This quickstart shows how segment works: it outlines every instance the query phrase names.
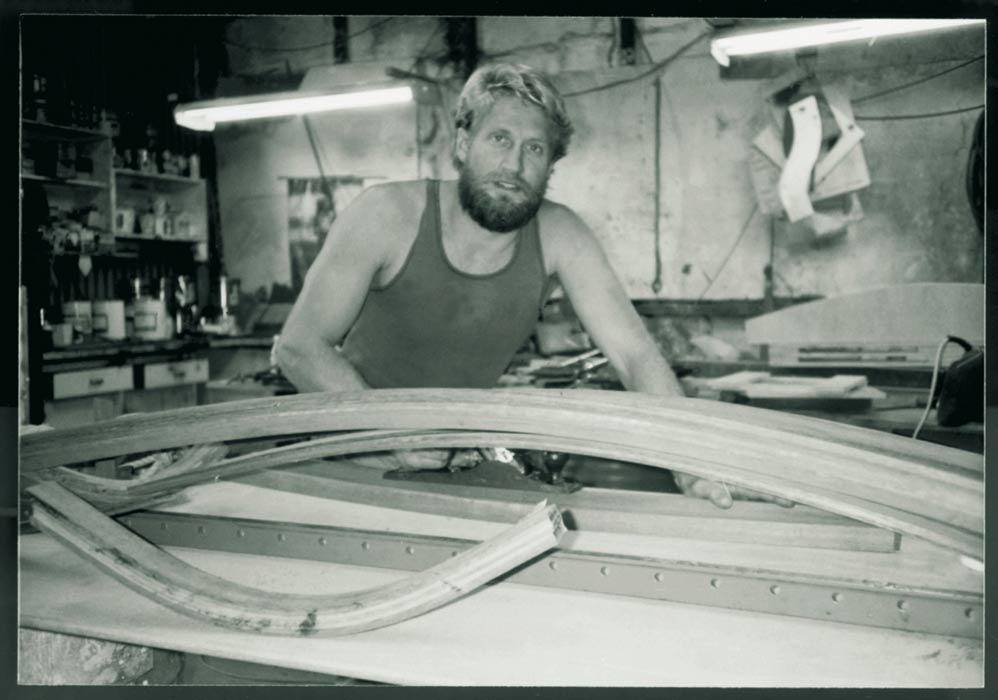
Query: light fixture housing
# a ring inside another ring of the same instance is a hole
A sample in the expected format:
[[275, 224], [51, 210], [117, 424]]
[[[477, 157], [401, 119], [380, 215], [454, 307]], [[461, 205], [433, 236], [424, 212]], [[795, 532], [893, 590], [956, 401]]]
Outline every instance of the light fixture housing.
[[732, 57], [736, 57], [799, 49], [810, 47], [952, 28], [977, 24], [984, 26], [984, 19], [859, 19], [855, 20], [825, 20], [806, 24], [796, 23], [724, 34], [712, 40], [710, 50], [712, 55], [721, 66], [729, 67]]
[[389, 84], [361, 86], [350, 89], [289, 91], [243, 97], [224, 98], [178, 105], [174, 110], [174, 119], [178, 125], [198, 131], [212, 131], [218, 123], [235, 122], [340, 110], [367, 108], [407, 103], [414, 99], [412, 87], [395, 83]]

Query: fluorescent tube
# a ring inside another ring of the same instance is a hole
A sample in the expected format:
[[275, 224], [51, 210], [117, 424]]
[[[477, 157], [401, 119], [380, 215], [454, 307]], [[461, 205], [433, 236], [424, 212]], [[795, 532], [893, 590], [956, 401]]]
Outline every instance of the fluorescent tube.
[[378, 88], [330, 94], [326, 93], [289, 92], [249, 97], [231, 98], [178, 105], [173, 112], [177, 125], [200, 131], [212, 131], [217, 123], [249, 120], [341, 110], [390, 105], [408, 102], [414, 98], [411, 86]]
[[865, 19], [855, 20], [829, 21], [818, 24], [767, 29], [715, 38], [711, 43], [711, 53], [721, 66], [730, 66], [730, 57], [751, 55], [889, 36], [984, 23], [983, 19]]

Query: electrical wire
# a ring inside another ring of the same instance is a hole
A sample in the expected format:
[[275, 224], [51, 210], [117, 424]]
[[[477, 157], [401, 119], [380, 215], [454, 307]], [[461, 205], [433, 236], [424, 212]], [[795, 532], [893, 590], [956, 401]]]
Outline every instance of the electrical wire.
[[954, 340], [948, 335], [938, 346], [934, 363], [933, 373], [926, 406], [917, 426], [913, 433], [912, 438], [917, 439], [919, 434], [922, 429], [931, 410], [935, 393], [941, 362], [944, 347]]
[[562, 94], [564, 98], [573, 97], [605, 90], [631, 83], [639, 81], [665, 68], [674, 60], [712, 33], [713, 32], [704, 32], [682, 46], [666, 58], [653, 65], [650, 69], [636, 76], [611, 82], [591, 88]]
[[441, 18], [437, 18], [436, 25], [433, 31], [429, 35], [423, 46], [417, 54], [416, 57], [407, 72], [412, 73], [418, 66], [421, 61], [429, 57], [426, 52], [434, 39], [443, 27], [443, 23]]
[[907, 83], [885, 90], [860, 97], [852, 100], [852, 104], [856, 104], [909, 88], [932, 80], [977, 62], [984, 59], [983, 54], [965, 62], [924, 78]]
[[854, 120], [879, 121], [908, 120], [952, 115], [983, 109], [986, 106], [982, 104], [953, 110], [930, 113], [903, 115], [879, 115], [875, 116], [859, 115], [854, 116]]
[[707, 286], [699, 296], [697, 302], [702, 301], [709, 290], [725, 268], [727, 264], [748, 230], [750, 223], [758, 210], [758, 203], [754, 203], [752, 209], [743, 224], [740, 232], [715, 274], [710, 279]]
[[642, 51], [647, 59], [648, 63], [652, 64], [655, 63], [651, 53], [648, 48], [644, 38], [644, 34], [636, 24], [635, 28], [636, 42], [640, 46]]
[[389, 17], [373, 23], [361, 30], [348, 34], [347, 39], [352, 39], [374, 30], [398, 18], [396, 17]]
[[[249, 51], [268, 52], [278, 53], [289, 52], [309, 51], [333, 45], [333, 41], [328, 41], [312, 45], [296, 47], [268, 47], [247, 45], [226, 39], [222, 42], [227, 45]], [[389, 17], [385, 19], [367, 26], [363, 29], [347, 35], [347, 40], [360, 36], [377, 28], [393, 20], [398, 19], [395, 17]]]
[[316, 137], [313, 131], [309, 116], [303, 115], [302, 119], [306, 130], [315, 161], [319, 171], [323, 192], [328, 199], [331, 206], [335, 206], [335, 201], [327, 178], [322, 163], [321, 155], [316, 142]]

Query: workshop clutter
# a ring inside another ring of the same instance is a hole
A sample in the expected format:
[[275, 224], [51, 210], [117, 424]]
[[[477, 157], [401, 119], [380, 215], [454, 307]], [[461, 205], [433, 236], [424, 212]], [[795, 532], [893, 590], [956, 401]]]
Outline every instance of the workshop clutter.
[[70, 299], [55, 309], [54, 317], [61, 315], [61, 322], [48, 323], [43, 312], [43, 329], [51, 333], [52, 345], [58, 348], [95, 341], [168, 340], [180, 335], [198, 330], [199, 312], [196, 286], [191, 276], [181, 275], [175, 278], [163, 277], [150, 286], [139, 276], [131, 280], [131, 295], [127, 300], [118, 298], [90, 300], [84, 299]]
[[60, 179], [80, 180], [84, 182], [96, 181], [92, 144], [54, 141], [48, 142], [25, 140], [22, 145], [21, 158], [22, 172], [42, 176]]
[[96, 206], [89, 206], [68, 210], [54, 206], [49, 209], [50, 218], [49, 223], [39, 226], [38, 233], [54, 253], [100, 253], [114, 246], [114, 238], [107, 233], [105, 216]]
[[865, 135], [856, 123], [845, 85], [822, 84], [812, 75], [800, 68], [773, 81], [765, 87], [766, 98], [755, 118], [756, 126], [761, 129], [753, 140], [748, 161], [751, 179], [760, 209], [764, 214], [786, 218], [791, 223], [800, 222], [813, 233], [815, 240], [845, 233], [850, 225], [865, 216], [857, 193], [871, 182], [861, 142]]
[[[184, 154], [173, 151], [161, 143], [158, 132], [152, 125], [147, 125], [143, 134], [122, 136], [121, 127], [115, 112], [105, 106], [82, 100], [61, 90], [44, 75], [35, 72], [30, 81], [26, 81], [22, 104], [22, 117], [28, 120], [96, 131], [112, 136], [114, 140], [113, 167], [149, 174], [165, 174], [196, 179], [200, 177], [200, 157], [196, 154]], [[89, 144], [68, 142], [26, 143], [22, 156], [22, 171], [30, 173], [64, 179], [94, 174], [94, 164]]]
[[128, 147], [120, 149], [116, 143], [113, 152], [114, 168], [134, 171], [146, 174], [162, 174], [195, 179], [200, 178], [200, 157], [196, 154], [185, 155], [172, 152], [168, 149], [158, 150], [152, 150], [148, 148], [132, 148]]
[[191, 214], [184, 209], [175, 209], [173, 204], [166, 197], [156, 196], [148, 199], [141, 211], [131, 207], [121, 207], [116, 210], [114, 229], [116, 234], [137, 235], [158, 238], [200, 240], [200, 234]]

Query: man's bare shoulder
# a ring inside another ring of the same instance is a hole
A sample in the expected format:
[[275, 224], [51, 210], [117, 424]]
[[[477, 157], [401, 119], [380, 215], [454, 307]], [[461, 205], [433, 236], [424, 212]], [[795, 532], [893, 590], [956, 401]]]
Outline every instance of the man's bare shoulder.
[[374, 184], [364, 189], [356, 200], [358, 207], [363, 209], [365, 214], [381, 218], [403, 216], [412, 216], [413, 210], [421, 210], [425, 197], [426, 186], [425, 181], [416, 180], [412, 181], [394, 181]]
[[565, 205], [545, 199], [538, 212], [539, 229], [542, 241], [546, 249], [571, 245], [578, 242], [580, 238], [590, 238], [594, 235], [589, 227], [574, 210]]
[[380, 259], [389, 262], [394, 260], [400, 248], [406, 248], [414, 237], [417, 227], [412, 223], [418, 220], [425, 203], [426, 181], [394, 181], [374, 184], [364, 189], [342, 212], [334, 226], [338, 225], [344, 238], [366, 249]]

